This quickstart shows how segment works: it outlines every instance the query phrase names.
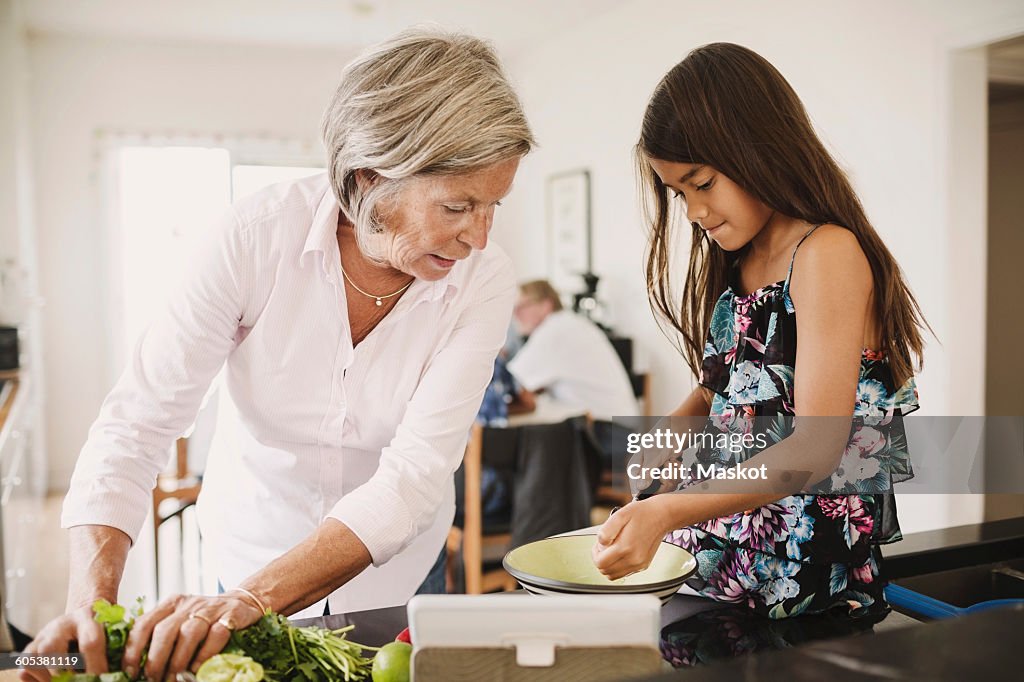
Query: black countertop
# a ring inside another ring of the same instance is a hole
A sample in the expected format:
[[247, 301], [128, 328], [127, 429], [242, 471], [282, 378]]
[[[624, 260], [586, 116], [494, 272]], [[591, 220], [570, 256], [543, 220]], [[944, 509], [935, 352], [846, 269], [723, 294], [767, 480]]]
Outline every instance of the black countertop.
[[[1021, 664], [1017, 646], [1024, 631], [1024, 607], [999, 609], [926, 624], [906, 620], [896, 622], [900, 627], [878, 627], [887, 620], [900, 614], [892, 614], [879, 624], [848, 627], [850, 619], [817, 620], [815, 616], [776, 621], [727, 615], [730, 609], [708, 608], [694, 612], [684, 596], [664, 609], [663, 621], [684, 613], [684, 619], [666, 624], [669, 635], [692, 630], [706, 664], [642, 679], [648, 682], [666, 682], [679, 679], [695, 682], [739, 679], [755, 682], [799, 681], [862, 682], [869, 680], [1021, 680]], [[334, 629], [355, 623], [354, 640], [376, 646], [391, 640], [406, 624], [405, 606], [297, 621], [301, 625], [314, 624]], [[720, 660], [740, 656], [735, 660]]]
[[[908, 626], [923, 627], [919, 622], [895, 612], [868, 619], [852, 619], [843, 615], [815, 615], [774, 621], [758, 616], [746, 608], [722, 604], [698, 597], [677, 595], [662, 610], [661, 648], [663, 657], [675, 667], [686, 667], [716, 663], [759, 652], [794, 647], [824, 639], [883, 632]], [[369, 646], [379, 646], [391, 641], [407, 624], [406, 606], [388, 608], [294, 621], [300, 626], [313, 625], [334, 629], [355, 625], [350, 639]]]
[[334, 630], [354, 625], [354, 630], [349, 634], [350, 639], [364, 645], [378, 647], [392, 641], [408, 625], [406, 605], [343, 614], [295, 620], [291, 622], [297, 626], [315, 626]]
[[[896, 612], [855, 620], [843, 615], [816, 615], [772, 621], [755, 615], [747, 609], [678, 594], [662, 611], [661, 649], [664, 658], [679, 670], [650, 680], [673, 680], [684, 674], [695, 682], [714, 679], [776, 680], [783, 674], [787, 681], [828, 679], [832, 682], [878, 679], [973, 680], [1021, 679], [1024, 674], [1015, 643], [1024, 640], [1024, 607], [996, 610], [925, 624]], [[886, 576], [897, 579], [1024, 557], [1024, 517], [907, 535], [903, 541], [884, 548]], [[351, 639], [375, 647], [390, 641], [407, 625], [406, 606], [296, 621], [300, 625], [312, 624], [335, 629], [355, 624]]]
[[664, 682], [681, 679], [691, 682], [706, 682], [739, 679], [752, 682], [797, 682], [804, 680], [839, 682], [863, 682], [870, 680], [984, 681], [1019, 680], [1023, 677], [1019, 648], [1024, 630], [1024, 607], [988, 611], [862, 637], [850, 637], [814, 643], [785, 651], [776, 651], [711, 666], [644, 678], [648, 682]]
[[1024, 517], [1009, 519], [935, 530], [907, 535], [902, 541], [882, 547], [885, 577], [893, 580], [935, 572], [944, 571], [1024, 557]]

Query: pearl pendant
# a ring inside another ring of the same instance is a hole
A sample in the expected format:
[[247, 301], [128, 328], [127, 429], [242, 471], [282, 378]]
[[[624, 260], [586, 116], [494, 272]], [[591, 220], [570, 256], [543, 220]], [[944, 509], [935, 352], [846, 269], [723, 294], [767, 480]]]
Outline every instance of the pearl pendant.
[[379, 298], [377, 298], [376, 301], [376, 305], [378, 306], [382, 306], [382, 300]]

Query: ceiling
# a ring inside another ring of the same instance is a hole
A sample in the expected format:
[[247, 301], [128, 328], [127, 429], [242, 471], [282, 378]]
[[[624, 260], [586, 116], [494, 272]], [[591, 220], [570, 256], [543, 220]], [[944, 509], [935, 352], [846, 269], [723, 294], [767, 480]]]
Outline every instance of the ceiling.
[[66, 34], [139, 40], [189, 41], [331, 48], [354, 51], [385, 38], [412, 24], [431, 22], [466, 31], [490, 40], [502, 54], [512, 54], [568, 29], [620, 4], [614, 0], [510, 0], [506, 1], [470, 0], [175, 0], [161, 3], [154, 0], [20, 0], [20, 12], [30, 34]]

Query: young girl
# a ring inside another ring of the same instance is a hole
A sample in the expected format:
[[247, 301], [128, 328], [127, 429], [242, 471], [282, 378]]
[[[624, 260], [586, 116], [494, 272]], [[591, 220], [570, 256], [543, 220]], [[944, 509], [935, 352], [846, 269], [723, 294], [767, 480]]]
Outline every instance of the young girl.
[[[856, 615], [885, 610], [878, 545], [901, 539], [892, 493], [862, 494], [865, 490], [882, 490], [911, 476], [900, 418], [919, 407], [912, 372], [921, 359], [923, 316], [893, 257], [868, 220], [848, 180], [816, 136], [803, 105], [785, 79], [761, 56], [736, 44], [718, 43], [695, 49], [662, 79], [648, 105], [636, 154], [652, 226], [646, 274], [651, 305], [683, 336], [682, 352], [700, 384], [672, 414], [681, 417], [711, 417], [707, 427], [749, 434], [756, 418], [795, 418], [793, 432], [745, 462], [777, 473], [770, 482], [707, 481], [699, 494], [662, 494], [631, 503], [614, 514], [599, 531], [593, 560], [612, 580], [646, 567], [664, 538], [694, 553], [700, 568], [687, 584], [705, 597], [747, 605], [773, 619], [841, 607]], [[683, 210], [692, 228], [692, 243], [681, 303], [672, 290], [672, 216]], [[858, 494], [800, 495], [805, 483], [825, 480], [851, 458], [860, 471], [852, 474]], [[701, 450], [698, 459], [730, 464], [727, 453]], [[809, 472], [803, 480], [779, 477], [780, 469]]]

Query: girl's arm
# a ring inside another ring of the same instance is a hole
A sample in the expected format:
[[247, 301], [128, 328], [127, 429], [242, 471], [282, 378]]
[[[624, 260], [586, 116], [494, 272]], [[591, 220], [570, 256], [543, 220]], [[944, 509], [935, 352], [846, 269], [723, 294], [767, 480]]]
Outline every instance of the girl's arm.
[[[600, 529], [594, 551], [595, 564], [613, 580], [648, 566], [664, 534], [676, 528], [762, 506], [797, 492], [833, 473], [841, 457], [849, 436], [872, 286], [871, 269], [854, 235], [841, 227], [823, 226], [798, 251], [790, 293], [797, 311], [798, 346], [795, 373], [795, 426], [793, 434], [743, 463], [747, 467], [765, 466], [767, 480], [716, 480], [701, 484], [699, 490], [660, 495], [631, 504], [618, 511]], [[804, 419], [800, 417], [832, 417], [828, 419]]]
[[[676, 432], [691, 431], [697, 433], [703, 429], [710, 411], [711, 404], [709, 396], [710, 391], [698, 384], [676, 409], [669, 413], [668, 417], [659, 421], [651, 431], [668, 428]], [[645, 448], [632, 455], [627, 463], [627, 472], [640, 472], [638, 477], [629, 479], [631, 490], [635, 494], [645, 491], [655, 482], [644, 474], [651, 469], [661, 468], [665, 463], [677, 458], [678, 454], [672, 447], [663, 449]], [[659, 488], [659, 492], [673, 490], [679, 482], [665, 478]], [[632, 466], [639, 465], [639, 470]]]
[[669, 414], [673, 417], [707, 417], [710, 413], [711, 403], [708, 389], [702, 386], [698, 385], [684, 400], [677, 408]]

